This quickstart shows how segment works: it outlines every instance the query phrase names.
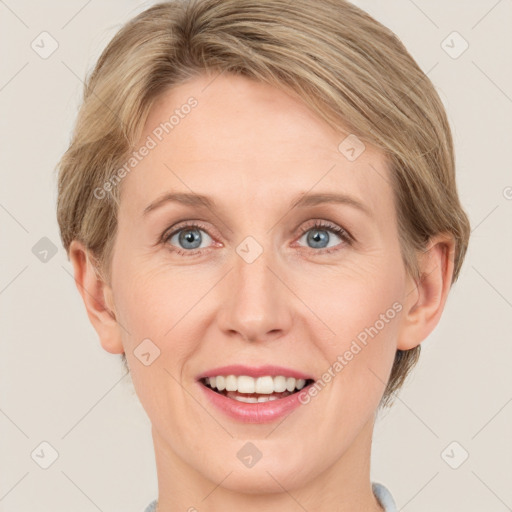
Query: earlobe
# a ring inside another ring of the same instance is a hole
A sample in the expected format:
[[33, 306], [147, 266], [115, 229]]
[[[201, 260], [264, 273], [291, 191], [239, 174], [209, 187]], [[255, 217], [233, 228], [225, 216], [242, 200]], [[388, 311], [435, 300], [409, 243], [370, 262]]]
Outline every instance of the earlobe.
[[452, 235], [441, 234], [432, 238], [425, 252], [418, 256], [418, 261], [421, 278], [415, 282], [410, 278], [411, 287], [407, 290], [404, 300], [404, 308], [398, 341], [397, 348], [401, 350], [408, 350], [417, 346], [434, 330], [440, 319], [451, 287], [454, 265], [454, 255], [455, 243]]
[[112, 290], [98, 272], [96, 263], [90, 252], [81, 242], [75, 240], [70, 244], [69, 255], [74, 271], [75, 283], [84, 303], [89, 320], [98, 334], [102, 347], [110, 353], [123, 353], [124, 351], [121, 339], [120, 327], [116, 319], [116, 315], [113, 301]]

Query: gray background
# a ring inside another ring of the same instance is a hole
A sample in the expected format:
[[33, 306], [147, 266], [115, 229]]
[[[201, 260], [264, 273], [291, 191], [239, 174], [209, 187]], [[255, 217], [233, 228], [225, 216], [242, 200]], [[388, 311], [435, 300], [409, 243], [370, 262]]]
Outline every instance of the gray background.
[[[55, 214], [56, 190], [55, 165], [67, 146], [82, 90], [82, 81], [121, 24], [155, 2], [132, 1], [0, 1], [1, 67], [0, 86], [1, 160], [2, 186], [0, 190], [1, 254], [0, 293], [1, 319], [0, 389], [0, 511], [113, 511], [140, 512], [157, 494], [156, 471], [149, 423], [117, 356], [102, 350], [71, 277], [71, 266], [60, 244]], [[401, 511], [512, 511], [512, 375], [511, 368], [512, 294], [512, 138], [512, 1], [361, 0], [354, 2], [396, 32], [437, 87], [448, 113], [455, 137], [459, 193], [472, 222], [472, 241], [458, 282], [451, 291], [444, 316], [432, 335], [423, 343], [422, 359], [392, 408], [380, 416], [374, 438], [372, 479], [389, 486]], [[40, 466], [51, 462], [52, 448], [59, 456], [46, 470]], [[59, 46], [50, 56], [40, 54], [50, 50], [53, 39]]]

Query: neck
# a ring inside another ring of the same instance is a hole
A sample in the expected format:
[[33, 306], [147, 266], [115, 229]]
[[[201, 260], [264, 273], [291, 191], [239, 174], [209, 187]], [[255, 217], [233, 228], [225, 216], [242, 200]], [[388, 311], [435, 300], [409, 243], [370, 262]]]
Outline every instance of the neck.
[[[350, 447], [336, 463], [317, 474], [305, 483], [294, 487], [285, 488], [276, 481], [278, 492], [236, 492], [222, 485], [228, 482], [231, 473], [228, 469], [216, 482], [206, 478], [178, 456], [154, 428], [152, 432], [155, 450], [159, 492], [157, 512], [197, 511], [210, 512], [221, 510], [225, 512], [233, 512], [242, 510], [246, 512], [257, 512], [279, 510], [283, 512], [295, 512], [299, 510], [335, 510], [339, 512], [383, 512], [371, 489], [370, 472], [371, 443], [373, 430], [373, 421], [369, 421], [363, 428]], [[268, 478], [272, 480], [270, 473]]]

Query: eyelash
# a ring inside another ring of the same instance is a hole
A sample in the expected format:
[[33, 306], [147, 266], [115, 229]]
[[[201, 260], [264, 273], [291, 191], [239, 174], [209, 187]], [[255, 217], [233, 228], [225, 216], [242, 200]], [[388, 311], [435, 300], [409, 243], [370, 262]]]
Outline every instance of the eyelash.
[[[168, 242], [173, 236], [181, 231], [196, 229], [202, 230], [208, 233], [208, 229], [202, 224], [198, 222], [192, 222], [180, 226], [169, 233], [165, 231], [161, 238], [161, 242], [167, 245], [171, 251], [183, 256], [190, 257], [201, 253], [206, 249], [198, 249], [194, 251], [187, 250], [183, 250], [174, 246], [170, 246]], [[352, 245], [354, 241], [353, 237], [344, 229], [334, 224], [324, 221], [320, 221], [316, 220], [314, 224], [309, 226], [304, 226], [300, 228], [300, 238], [307, 232], [315, 229], [329, 231], [339, 236], [345, 244]], [[312, 249], [310, 250], [317, 254], [326, 254], [334, 252], [341, 249], [337, 246], [336, 247], [320, 249]]]

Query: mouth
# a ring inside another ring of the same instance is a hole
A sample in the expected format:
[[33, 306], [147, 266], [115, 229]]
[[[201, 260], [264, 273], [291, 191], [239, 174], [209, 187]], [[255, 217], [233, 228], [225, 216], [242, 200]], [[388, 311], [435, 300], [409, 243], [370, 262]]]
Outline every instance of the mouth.
[[216, 393], [237, 401], [247, 403], [259, 403], [278, 400], [294, 394], [313, 383], [314, 379], [298, 379], [281, 375], [275, 376], [268, 375], [255, 378], [244, 375], [219, 375], [219, 376], [200, 378], [199, 382]]

